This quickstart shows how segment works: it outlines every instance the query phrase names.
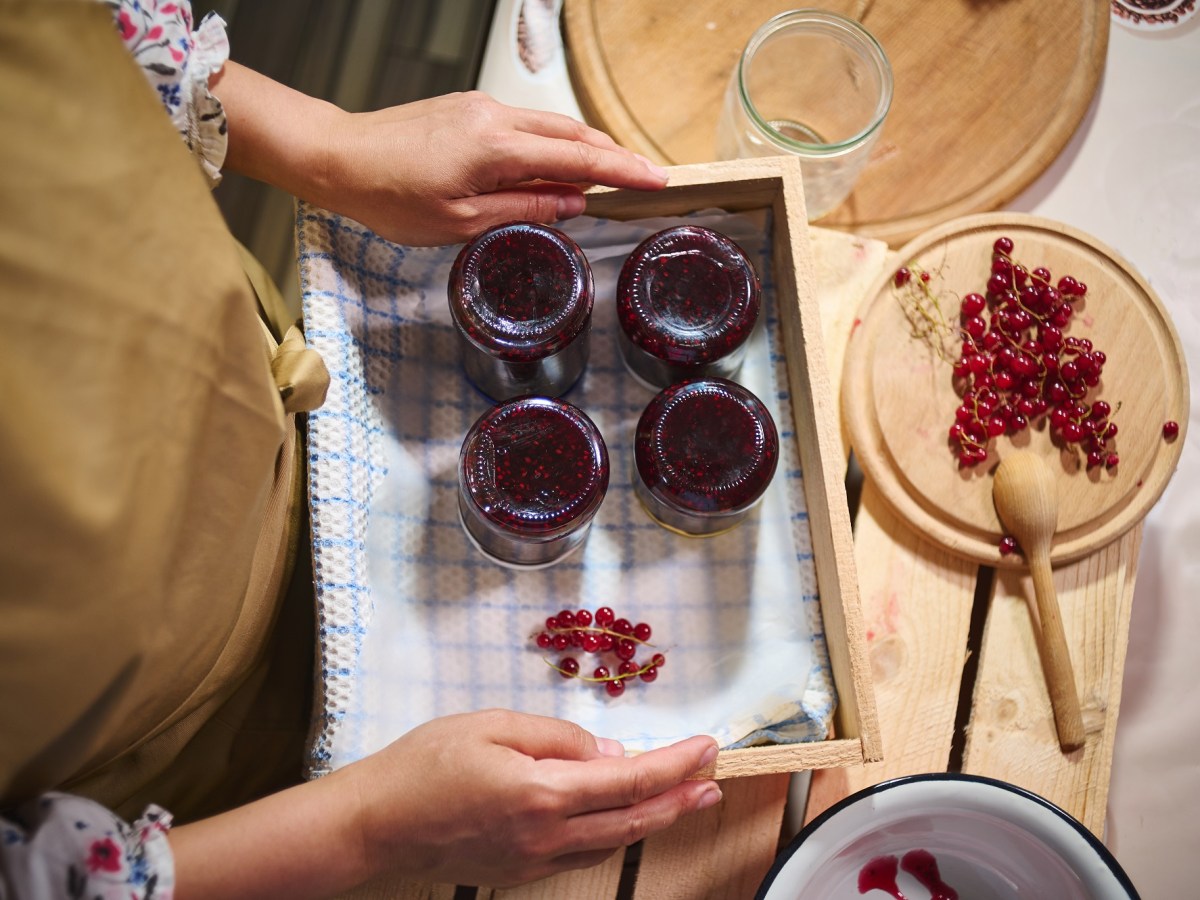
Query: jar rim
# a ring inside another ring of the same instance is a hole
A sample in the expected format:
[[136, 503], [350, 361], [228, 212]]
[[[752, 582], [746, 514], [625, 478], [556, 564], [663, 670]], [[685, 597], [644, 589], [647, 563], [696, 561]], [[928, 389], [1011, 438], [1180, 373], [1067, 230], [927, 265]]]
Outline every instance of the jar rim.
[[[890, 62], [879, 40], [857, 21], [827, 10], [804, 8], [780, 13], [767, 20], [751, 37], [739, 58], [736, 73], [736, 81], [741, 105], [762, 136], [784, 152], [808, 157], [831, 158], [852, 152], [870, 138], [883, 124], [890, 109], [894, 91], [894, 74]], [[748, 65], [758, 50], [768, 39], [782, 30], [797, 24], [815, 24], [827, 32], [846, 37], [866, 53], [866, 57], [874, 66], [880, 80], [880, 94], [871, 119], [867, 126], [843, 140], [827, 143], [815, 143], [798, 140], [779, 131], [760, 112], [750, 96], [746, 83]]]

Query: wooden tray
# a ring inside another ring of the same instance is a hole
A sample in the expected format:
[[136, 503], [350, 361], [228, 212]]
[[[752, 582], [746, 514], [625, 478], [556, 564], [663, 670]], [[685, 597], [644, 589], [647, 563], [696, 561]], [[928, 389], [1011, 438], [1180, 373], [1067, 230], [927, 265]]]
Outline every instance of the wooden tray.
[[[1115, 408], [1111, 420], [1120, 427], [1114, 444], [1121, 460], [1117, 469], [1085, 468], [1080, 451], [1054, 442], [1047, 430], [1036, 426], [1016, 436], [994, 438], [986, 464], [960, 470], [946, 437], [959, 401], [948, 361], [938, 358], [926, 343], [914, 337], [890, 272], [883, 273], [862, 307], [848, 346], [842, 396], [846, 423], [861, 465], [891, 506], [920, 532], [965, 557], [990, 565], [1024, 565], [1020, 556], [1001, 557], [997, 548], [1004, 533], [991, 499], [992, 476], [999, 461], [1016, 446], [1040, 453], [1056, 476], [1059, 498], [1058, 528], [1051, 554], [1053, 563], [1075, 560], [1108, 544], [1138, 522], [1160, 497], [1177, 465], [1185, 434], [1189, 399], [1188, 378], [1181, 345], [1167, 313], [1149, 285], [1112, 250], [1079, 230], [1035, 216], [997, 213], [977, 215], [948, 223], [914, 240], [898, 253], [899, 261], [930, 271], [948, 321], [957, 325], [959, 297], [983, 289], [989, 272], [992, 242], [1003, 234], [1015, 241], [1014, 258], [1031, 268], [1045, 264], [1056, 278], [1071, 273], [1089, 286], [1065, 335], [1091, 339], [1107, 356], [1102, 382], [1088, 400], [1105, 399]], [[1178, 421], [1182, 432], [1172, 441], [1163, 440], [1162, 425], [1166, 420]]]
[[814, 287], [814, 270], [797, 162], [789, 157], [676, 167], [671, 173], [670, 186], [656, 193], [594, 188], [588, 194], [588, 214], [621, 220], [680, 215], [715, 206], [732, 212], [769, 208], [773, 211], [772, 252], [782, 332], [786, 346], [789, 390], [795, 420], [826, 641], [838, 697], [835, 728], [838, 738], [817, 742], [722, 751], [715, 764], [714, 778], [724, 778], [859, 764], [880, 758], [874, 696], [865, 648], [839, 438], [838, 412], [830, 387]]
[[[896, 74], [893, 107], [866, 171], [849, 199], [820, 222], [897, 245], [936, 224], [966, 214], [1000, 208], [1043, 172], [1067, 143], [1086, 112], [1104, 64], [1109, 26], [1108, 4], [1102, 0], [942, 3], [857, 0], [830, 0], [821, 6], [860, 20], [881, 41]], [[712, 161], [715, 130], [728, 78], [750, 34], [772, 15], [797, 5], [779, 0], [754, 0], [740, 4], [711, 0], [668, 5], [648, 0], [565, 0], [563, 24], [569, 74], [584, 117], [626, 146], [666, 164]]]

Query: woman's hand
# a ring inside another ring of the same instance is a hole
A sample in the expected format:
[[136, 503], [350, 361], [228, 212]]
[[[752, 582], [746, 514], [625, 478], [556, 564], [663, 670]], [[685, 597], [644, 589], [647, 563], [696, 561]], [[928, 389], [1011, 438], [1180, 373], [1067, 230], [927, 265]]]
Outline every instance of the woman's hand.
[[650, 191], [666, 185], [666, 171], [615, 144], [607, 135], [566, 116], [506, 106], [479, 92], [453, 94], [368, 113], [350, 113], [292, 90], [230, 62], [210, 85], [225, 106], [230, 127], [227, 167], [275, 185], [320, 206], [355, 219], [389, 240], [414, 246], [463, 242], [491, 225], [518, 219], [548, 223], [580, 214], [586, 205], [580, 186], [595, 183]]
[[376, 755], [345, 771], [355, 779], [361, 796], [363, 839], [368, 869], [383, 870], [397, 863], [417, 869], [423, 880], [503, 886], [541, 878], [559, 871], [599, 864], [616, 850], [674, 823], [681, 815], [714, 805], [722, 794], [714, 781], [686, 779], [715, 760], [717, 746], [711, 738], [699, 737], [628, 759], [614, 742], [599, 740], [581, 728], [563, 721], [497, 710], [438, 719], [416, 729]]
[[293, 900], [332, 895], [384, 873], [415, 881], [506, 886], [601, 862], [618, 849], [672, 824], [682, 815], [712, 806], [722, 796], [715, 781], [688, 779], [714, 762], [717, 748], [712, 738], [699, 736], [627, 759], [615, 742], [598, 739], [570, 722], [494, 709], [436, 719], [417, 728], [379, 752], [324, 777], [222, 815], [173, 830], [170, 837], [176, 860], [176, 896], [283, 897]]

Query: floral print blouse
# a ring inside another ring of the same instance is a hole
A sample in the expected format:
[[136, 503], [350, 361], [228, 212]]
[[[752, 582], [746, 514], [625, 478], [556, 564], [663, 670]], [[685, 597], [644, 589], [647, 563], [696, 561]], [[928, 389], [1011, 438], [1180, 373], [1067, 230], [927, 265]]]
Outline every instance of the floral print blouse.
[[116, 27], [127, 48], [159, 95], [166, 111], [188, 147], [196, 158], [212, 186], [218, 183], [227, 148], [227, 122], [221, 103], [208, 89], [208, 80], [228, 61], [229, 49], [224, 20], [211, 12], [197, 27], [193, 27], [191, 4], [186, 0], [100, 0], [112, 10]]
[[51, 792], [5, 814], [0, 820], [0, 898], [50, 900], [61, 898], [86, 898], [90, 900], [149, 900], [153, 898], [172, 898], [174, 890], [174, 863], [166, 835], [172, 819], [168, 813], [153, 805], [131, 826], [104, 807], [86, 798]]
[[[168, 900], [174, 895], [174, 862], [167, 836], [171, 815], [152, 804], [132, 826], [99, 804], [82, 797], [48, 792], [18, 808], [0, 811], [0, 900], [54, 900], [72, 898], [95, 900]], [[225, 113], [218, 99], [208, 91], [208, 79], [227, 62], [229, 50], [224, 21], [212, 13], [195, 29], [189, 0], [99, 0], [111, 9], [117, 32], [159, 96], [168, 115], [212, 185], [218, 183], [227, 145]]]

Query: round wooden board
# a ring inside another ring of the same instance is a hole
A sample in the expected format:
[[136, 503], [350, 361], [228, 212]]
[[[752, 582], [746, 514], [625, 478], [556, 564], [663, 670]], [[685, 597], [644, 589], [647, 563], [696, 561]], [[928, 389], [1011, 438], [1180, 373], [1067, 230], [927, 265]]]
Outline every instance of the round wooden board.
[[[1188, 375], [1179, 339], [1162, 304], [1146, 282], [1113, 251], [1076, 229], [1031, 215], [996, 213], [971, 216], [939, 226], [902, 248], [899, 259], [933, 273], [931, 282], [948, 322], [957, 325], [960, 297], [972, 291], [983, 292], [990, 269], [992, 243], [1003, 234], [1014, 240], [1013, 258], [1031, 268], [1044, 264], [1056, 279], [1070, 273], [1089, 286], [1064, 334], [1089, 340], [1107, 355], [1101, 383], [1088, 394], [1087, 400], [1107, 399], [1119, 431], [1112, 444], [1121, 459], [1116, 469], [1085, 468], [1082, 452], [1052, 438], [1046, 416], [1023, 433], [992, 439], [985, 464], [960, 469], [947, 435], [960, 400], [948, 360], [939, 357], [927, 342], [915, 337], [890, 271], [882, 275], [860, 310], [847, 349], [842, 392], [844, 416], [859, 463], [890, 504], [919, 531], [962, 556], [991, 565], [1024, 563], [1020, 558], [1002, 557], [997, 549], [1003, 532], [991, 499], [992, 478], [999, 461], [1016, 447], [1039, 453], [1056, 475], [1059, 506], [1058, 528], [1050, 557], [1054, 563], [1072, 561], [1111, 542], [1143, 517], [1161, 495], [1177, 465], [1185, 436], [1189, 406]], [[1172, 442], [1163, 439], [1162, 424], [1175, 419], [1182, 430]]]
[[[929, 2], [890, 0], [827, 0], [822, 7], [859, 19], [881, 41], [896, 74], [892, 110], [865, 172], [847, 202], [820, 220], [823, 226], [842, 228], [898, 245], [933, 226], [956, 217], [1001, 208], [1044, 171], [1064, 147], [1086, 113], [1104, 64], [1109, 30], [1108, 3], [1091, 0], [976, 2]], [[797, 5], [779, 0], [700, 0], [668, 5], [657, 0], [565, 0], [563, 22], [568, 68], [583, 115], [623, 145], [665, 164], [713, 161], [716, 125], [729, 75], [751, 33], [771, 16]]]

